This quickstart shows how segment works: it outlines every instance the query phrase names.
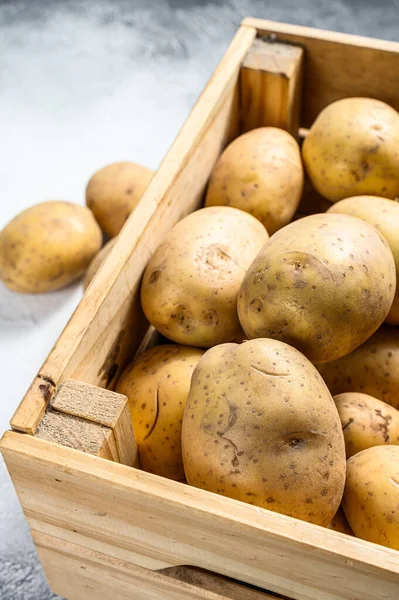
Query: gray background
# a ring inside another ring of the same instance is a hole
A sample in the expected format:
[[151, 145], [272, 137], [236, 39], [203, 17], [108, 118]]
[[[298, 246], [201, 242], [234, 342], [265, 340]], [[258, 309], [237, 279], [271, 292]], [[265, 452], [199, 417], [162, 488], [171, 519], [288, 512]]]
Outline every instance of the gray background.
[[[83, 203], [86, 180], [100, 166], [116, 160], [130, 160], [157, 167], [228, 44], [242, 18], [247, 15], [394, 40], [399, 40], [399, 0], [276, 0], [270, 1], [240, 0], [139, 0], [95, 1], [25, 0], [10, 2], [0, 0], [0, 229], [19, 210], [44, 199], [64, 199]], [[81, 296], [80, 285], [73, 286], [62, 292], [38, 297], [21, 296], [8, 292], [0, 283], [0, 356], [2, 391], [0, 401], [0, 435], [8, 426], [9, 418], [41, 363]], [[4, 465], [0, 458], [0, 600], [47, 600], [54, 597], [47, 587], [16, 497]]]

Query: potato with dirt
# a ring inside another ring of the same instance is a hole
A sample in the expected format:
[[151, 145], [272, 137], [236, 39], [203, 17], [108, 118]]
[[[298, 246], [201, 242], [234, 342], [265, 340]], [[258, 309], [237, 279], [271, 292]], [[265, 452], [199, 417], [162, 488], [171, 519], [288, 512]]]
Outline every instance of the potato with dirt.
[[172, 345], [161, 345], [148, 350], [136, 358], [125, 370], [118, 382], [116, 391], [128, 397], [134, 433], [138, 450], [140, 465], [143, 470], [172, 479], [181, 481], [185, 479], [182, 460], [181, 445], [181, 431], [184, 408], [190, 387], [191, 377], [195, 367], [204, 352], [194, 348]]
[[399, 330], [396, 328], [382, 327], [367, 341], [351, 353], [335, 361], [328, 363], [317, 365], [319, 371], [333, 395], [349, 392], [361, 392], [381, 400], [399, 410]]
[[341, 533], [348, 535], [355, 536], [349, 524], [341, 507], [340, 507], [328, 527], [328, 528]]
[[342, 505], [347, 519], [356, 537], [394, 549], [399, 550], [399, 446], [386, 445], [369, 448], [351, 457], [347, 462], [347, 475]]
[[47, 201], [33, 206], [21, 212], [0, 231], [0, 279], [10, 290], [22, 293], [41, 293], [61, 289], [81, 277], [96, 253], [100, 250], [102, 243], [102, 233], [91, 212], [88, 208], [64, 201]]
[[242, 334], [237, 314], [237, 295], [244, 275], [256, 255], [268, 238], [268, 234], [262, 224], [251, 215], [231, 207], [209, 207], [191, 213], [171, 229], [164, 240], [150, 259], [144, 274], [141, 290], [142, 307], [149, 322], [162, 334], [176, 343], [207, 348], [217, 344], [234, 340]]
[[115, 237], [108, 241], [99, 251], [94, 257], [90, 263], [83, 280], [83, 285], [85, 291], [89, 285], [99, 269], [109, 254], [115, 244], [117, 238]]
[[234, 207], [250, 213], [264, 225], [270, 235], [291, 221], [298, 206], [302, 195], [304, 180], [303, 168], [298, 143], [287, 131], [273, 127], [265, 127], [255, 129], [236, 138], [224, 151], [218, 160], [211, 174], [205, 204], [207, 206], [225, 205]]
[[344, 98], [329, 105], [318, 115], [302, 145], [302, 155], [307, 173], [315, 189], [328, 200], [335, 202], [351, 196], [372, 195], [393, 199], [399, 196], [399, 113], [384, 102], [370, 98]]
[[347, 215], [333, 214], [319, 214], [306, 217], [290, 224], [272, 236], [259, 253], [246, 273], [238, 297], [238, 312], [241, 325], [249, 338], [268, 337], [286, 342], [302, 352], [315, 364], [334, 360], [352, 351], [370, 337], [386, 318], [392, 304], [396, 285], [395, 265], [392, 253], [386, 241], [376, 229], [364, 221]]
[[152, 170], [138, 164], [130, 162], [118, 162], [107, 165], [96, 172], [89, 181], [86, 188], [86, 204], [92, 211], [104, 232], [110, 237], [117, 236], [124, 224], [139, 202], [154, 174]]
[[[396, 278], [399, 282], [399, 203], [381, 197], [373, 196], [356, 196], [339, 201], [330, 207], [327, 212], [332, 213], [347, 214], [365, 220], [375, 227], [384, 237], [388, 243], [392, 252], [395, 262]], [[389, 312], [386, 318], [386, 322], [392, 325], [399, 325], [399, 289], [397, 288], [393, 303]]]
[[343, 428], [347, 459], [355, 454], [370, 447], [381, 445], [399, 445], [399, 411], [382, 401], [363, 393], [353, 392], [348, 392], [333, 396], [336, 404]]
[[257, 339], [239, 344], [223, 344], [206, 351], [195, 368], [183, 418], [182, 447], [185, 472], [188, 483], [197, 487], [320, 525], [328, 526], [339, 507], [345, 482], [345, 449], [342, 429], [337, 410], [329, 391], [313, 365], [298, 351], [284, 343], [270, 339]]

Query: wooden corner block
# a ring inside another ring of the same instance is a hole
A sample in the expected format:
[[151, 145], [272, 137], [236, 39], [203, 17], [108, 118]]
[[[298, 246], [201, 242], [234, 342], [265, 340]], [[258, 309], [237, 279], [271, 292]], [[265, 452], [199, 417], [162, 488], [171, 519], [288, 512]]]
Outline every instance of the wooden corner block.
[[271, 40], [255, 39], [245, 58], [242, 65], [240, 76], [240, 110], [241, 132], [246, 132], [258, 127], [269, 126], [278, 127], [286, 130], [297, 139], [300, 120], [304, 50], [299, 46], [278, 42]]
[[131, 466], [138, 466], [137, 449], [133, 433], [127, 397], [121, 394], [79, 381], [73, 380], [67, 380], [60, 385], [34, 435], [38, 437]]

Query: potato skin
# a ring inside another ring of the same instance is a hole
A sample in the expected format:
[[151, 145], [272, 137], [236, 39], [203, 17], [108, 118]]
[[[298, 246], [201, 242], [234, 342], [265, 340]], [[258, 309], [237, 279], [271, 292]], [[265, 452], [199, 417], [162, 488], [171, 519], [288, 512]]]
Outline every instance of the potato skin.
[[[394, 257], [397, 282], [399, 279], [399, 203], [381, 197], [373, 196], [356, 196], [339, 201], [326, 212], [333, 213], [347, 214], [365, 220], [376, 228], [384, 237], [388, 243]], [[399, 289], [397, 288], [392, 307], [386, 318], [386, 322], [392, 325], [399, 325]]]
[[334, 396], [334, 400], [340, 417], [344, 433], [346, 452], [347, 459], [355, 454], [370, 447], [381, 445], [399, 445], [399, 411], [384, 402], [366, 394], [353, 392], [349, 392]]
[[205, 206], [227, 205], [246, 211], [261, 221], [270, 235], [291, 221], [301, 199], [304, 182], [303, 169], [299, 147], [295, 139], [285, 131], [271, 126], [255, 129], [236, 138], [223, 152], [212, 171], [205, 202]]
[[181, 450], [181, 426], [184, 408], [190, 386], [192, 373], [204, 351], [193, 348], [174, 345], [161, 345], [148, 350], [142, 354], [126, 368], [117, 385], [116, 391], [127, 396], [132, 419], [132, 424], [136, 440], [141, 468], [146, 471], [172, 479], [181, 481], [185, 479]]
[[106, 166], [97, 171], [88, 182], [86, 189], [86, 204], [92, 211], [104, 232], [110, 237], [117, 236], [127, 219], [140, 200], [153, 176], [154, 172], [146, 167], [130, 162], [118, 162]]
[[117, 238], [115, 237], [108, 241], [99, 251], [92, 259], [86, 272], [83, 281], [83, 285], [85, 291], [89, 285], [99, 269], [109, 254], [115, 244]]
[[369, 448], [351, 457], [347, 462], [347, 476], [342, 505], [347, 519], [356, 537], [399, 550], [399, 446], [386, 445]]
[[194, 372], [183, 418], [182, 443], [184, 465], [187, 481], [191, 485], [327, 527], [338, 508], [345, 482], [345, 450], [341, 425], [335, 405], [324, 383], [311, 363], [295, 349], [281, 342], [269, 339], [257, 339], [240, 344], [223, 344], [208, 350], [200, 360]]
[[266, 230], [253, 216], [232, 207], [208, 207], [190, 214], [172, 228], [149, 262], [144, 275], [141, 291], [142, 306], [147, 318], [153, 326], [165, 336], [177, 343], [205, 348], [235, 339], [241, 332], [236, 307], [238, 291], [246, 271], [259, 250], [268, 238]]
[[47, 201], [33, 206], [23, 211], [7, 224], [0, 233], [0, 278], [9, 289], [23, 293], [39, 293], [52, 291], [65, 287], [83, 274], [93, 257], [101, 249], [102, 233], [90, 210], [85, 207], [62, 201]]
[[399, 333], [398, 329], [382, 327], [367, 341], [351, 353], [333, 362], [317, 365], [319, 371], [326, 383], [331, 393], [335, 395], [345, 392], [362, 392], [379, 399], [399, 410]]
[[341, 507], [340, 507], [328, 527], [328, 528], [341, 533], [348, 535], [355, 536], [349, 524]]
[[243, 329], [250, 338], [269, 337], [289, 343], [305, 354], [314, 364], [331, 361], [352, 351], [374, 333], [384, 320], [391, 306], [395, 291], [396, 282], [394, 260], [387, 243], [374, 227], [363, 221], [347, 215], [331, 214], [320, 214], [306, 217], [289, 225], [272, 236], [256, 257], [245, 276], [238, 297], [238, 314]]
[[302, 146], [302, 155], [306, 170], [316, 190], [323, 196], [333, 202], [352, 196], [367, 194], [393, 199], [399, 195], [399, 155], [397, 151], [399, 144], [399, 114], [392, 108], [383, 102], [368, 98], [347, 98], [335, 102], [326, 107], [318, 116], [312, 126]]

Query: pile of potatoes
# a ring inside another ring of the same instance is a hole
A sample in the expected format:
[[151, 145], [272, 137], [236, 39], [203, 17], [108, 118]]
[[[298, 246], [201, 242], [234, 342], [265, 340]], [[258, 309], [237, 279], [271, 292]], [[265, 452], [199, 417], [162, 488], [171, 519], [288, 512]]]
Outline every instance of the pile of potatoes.
[[[86, 207], [66, 201], [48, 201], [37, 204], [21, 212], [0, 231], [0, 279], [10, 290], [22, 293], [45, 293], [64, 288], [84, 275], [83, 285], [85, 290], [115, 243], [116, 238], [130, 214], [136, 207], [153, 175], [151, 170], [131, 162], [120, 162], [111, 164], [97, 171], [90, 179], [86, 188]], [[110, 239], [103, 247], [104, 235]]]
[[[115, 390], [128, 396], [141, 467], [146, 471], [399, 550], [399, 294], [396, 290], [399, 270], [399, 165], [399, 114], [380, 100], [351, 98], [332, 103], [320, 113], [301, 145], [287, 132], [271, 127], [258, 128], [238, 137], [224, 150], [211, 173], [203, 207], [175, 224], [148, 262], [141, 284], [141, 304], [147, 320], [163, 337], [165, 342], [141, 353], [122, 373]], [[49, 236], [44, 225], [44, 212], [21, 214], [0, 233], [0, 277], [13, 289], [32, 292], [55, 288], [82, 274], [95, 255], [85, 280], [87, 284], [111, 247], [113, 240], [100, 251], [101, 233], [97, 221], [108, 236], [116, 236], [149, 181], [151, 173], [134, 171], [124, 163], [99, 171], [87, 186], [87, 207], [75, 211], [63, 205], [69, 229], [90, 232], [85, 243], [76, 236], [76, 252], [69, 253], [55, 214]], [[313, 214], [306, 214], [304, 187], [312, 190]], [[57, 253], [44, 260], [42, 247], [55, 248]], [[36, 261], [33, 250], [40, 244], [42, 260]], [[130, 182], [141, 179], [135, 188]]]
[[[318, 116], [301, 147], [289, 133], [272, 127], [255, 129], [235, 139], [220, 156], [209, 178], [204, 207], [182, 219], [167, 235], [149, 261], [141, 284], [141, 301], [145, 316], [166, 342], [143, 352], [126, 368], [115, 389], [127, 395], [142, 468], [156, 474], [351, 535], [399, 549], [399, 337], [399, 301], [396, 289], [399, 260], [399, 179], [399, 114], [380, 101], [353, 97], [331, 104]], [[312, 215], [304, 215], [303, 189], [305, 184], [319, 200]]]

